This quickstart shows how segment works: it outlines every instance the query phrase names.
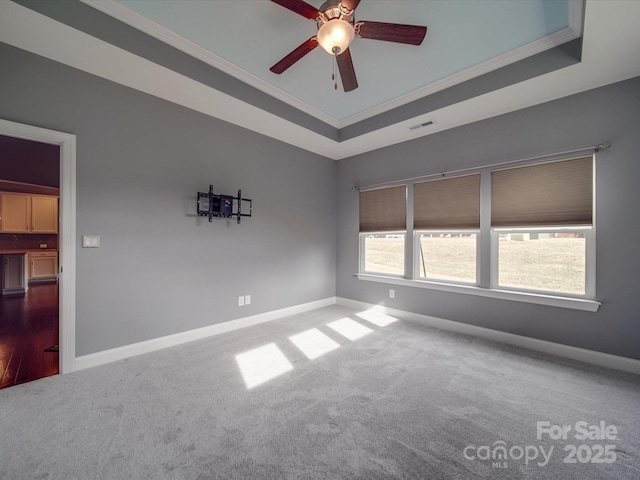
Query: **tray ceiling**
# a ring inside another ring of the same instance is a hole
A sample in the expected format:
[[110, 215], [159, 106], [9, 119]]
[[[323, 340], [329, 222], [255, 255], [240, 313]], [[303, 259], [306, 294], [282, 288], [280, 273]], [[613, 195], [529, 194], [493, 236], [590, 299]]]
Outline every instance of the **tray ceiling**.
[[[640, 29], [636, 28], [640, 12], [640, 2], [621, 0], [464, 0], [400, 1], [362, 0], [356, 11], [356, 19], [427, 25], [426, 39], [420, 47], [356, 38], [351, 48], [360, 87], [353, 92], [334, 91], [330, 78], [332, 57], [318, 48], [281, 75], [272, 74], [268, 68], [315, 33], [316, 24], [268, 0], [223, 0], [207, 1], [175, 0], [74, 0], [50, 2], [18, 0], [0, 2], [0, 41], [333, 159], [344, 158], [620, 81], [640, 75]], [[318, 8], [323, 0], [308, 0]]]

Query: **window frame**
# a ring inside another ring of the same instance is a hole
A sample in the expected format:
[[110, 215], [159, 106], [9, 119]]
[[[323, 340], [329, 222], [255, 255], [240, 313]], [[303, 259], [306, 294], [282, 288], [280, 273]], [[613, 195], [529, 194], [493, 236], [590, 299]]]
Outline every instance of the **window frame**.
[[[471, 286], [480, 286], [480, 278], [481, 265], [479, 252], [481, 233], [480, 229], [451, 229], [443, 230], [421, 229], [413, 231], [414, 240], [413, 262], [414, 279], [421, 282]], [[475, 240], [475, 281], [469, 282], [458, 280], [421, 276], [421, 263], [420, 258], [421, 244], [419, 236], [424, 233], [435, 234], [472, 234], [476, 235]]]

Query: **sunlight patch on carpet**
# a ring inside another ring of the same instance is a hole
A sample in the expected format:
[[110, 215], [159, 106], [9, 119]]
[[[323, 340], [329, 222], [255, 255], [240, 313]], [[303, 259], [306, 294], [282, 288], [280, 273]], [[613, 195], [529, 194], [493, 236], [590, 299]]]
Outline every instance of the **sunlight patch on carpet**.
[[243, 376], [247, 389], [253, 388], [283, 374], [288, 371], [293, 370], [293, 366], [274, 342], [260, 347], [256, 348], [240, 354], [236, 355], [236, 360]]
[[351, 319], [345, 317], [345, 318], [328, 323], [327, 326], [341, 335], [350, 340], [356, 340], [374, 331]]
[[398, 321], [398, 319], [389, 315], [376, 311], [372, 307], [372, 309], [357, 313], [356, 316], [375, 325], [382, 327], [385, 327], [389, 325]]
[[290, 341], [310, 360], [317, 358], [340, 347], [340, 344], [339, 344], [316, 328], [311, 329], [289, 337]]

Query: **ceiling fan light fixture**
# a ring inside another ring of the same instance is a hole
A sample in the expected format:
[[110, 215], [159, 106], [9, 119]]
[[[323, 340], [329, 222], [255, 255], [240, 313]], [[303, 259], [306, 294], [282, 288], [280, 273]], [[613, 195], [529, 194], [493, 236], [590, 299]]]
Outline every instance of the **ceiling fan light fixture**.
[[318, 29], [317, 40], [324, 50], [333, 55], [338, 55], [344, 52], [350, 45], [354, 38], [355, 34], [353, 25], [345, 20], [334, 18], [322, 24]]

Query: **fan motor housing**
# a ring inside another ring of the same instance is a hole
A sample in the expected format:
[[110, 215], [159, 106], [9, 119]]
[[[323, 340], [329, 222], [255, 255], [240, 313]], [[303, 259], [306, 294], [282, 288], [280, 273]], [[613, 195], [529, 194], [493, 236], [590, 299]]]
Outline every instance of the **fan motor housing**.
[[354, 11], [350, 11], [343, 7], [339, 0], [327, 0], [319, 9], [321, 13], [317, 19], [317, 25], [318, 29], [324, 24], [333, 19], [341, 19], [347, 21], [353, 25], [354, 23], [353, 15]]

